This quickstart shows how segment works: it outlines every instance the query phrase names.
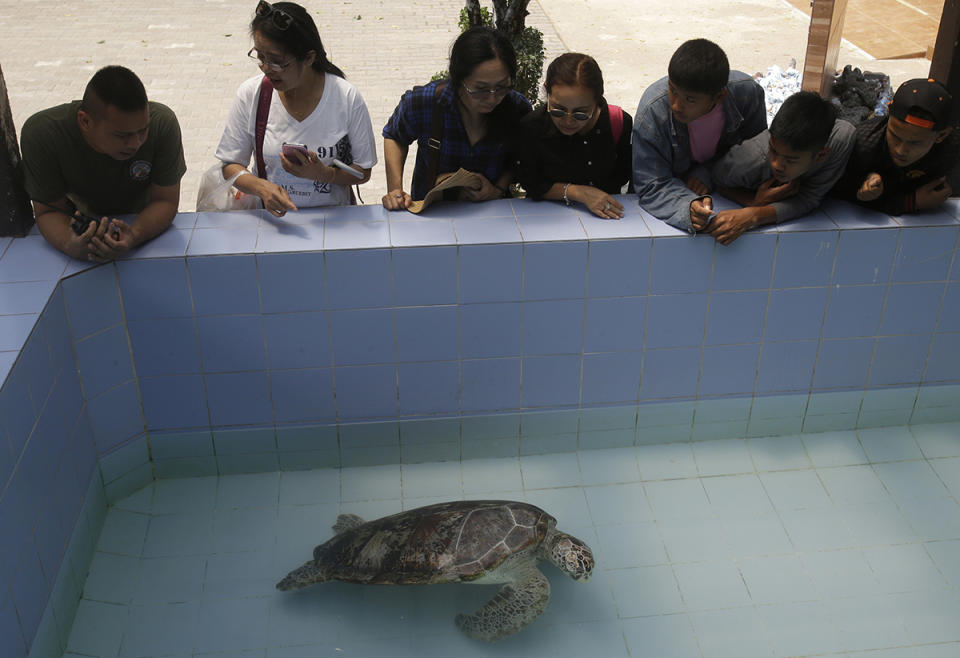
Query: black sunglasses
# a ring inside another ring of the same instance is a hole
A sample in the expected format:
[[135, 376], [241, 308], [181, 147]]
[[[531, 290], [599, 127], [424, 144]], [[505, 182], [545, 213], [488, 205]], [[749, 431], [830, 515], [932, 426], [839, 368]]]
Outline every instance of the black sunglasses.
[[264, 0], [260, 0], [255, 11], [257, 17], [268, 18], [272, 18], [273, 25], [279, 30], [284, 31], [288, 29], [294, 22], [294, 18], [289, 14], [283, 10], [274, 8], [272, 5]]
[[569, 115], [573, 120], [580, 122], [586, 121], [593, 116], [593, 112], [589, 113], [583, 112], [567, 112], [560, 109], [554, 108], [552, 109], [548, 109], [548, 114], [553, 117], [561, 119]]

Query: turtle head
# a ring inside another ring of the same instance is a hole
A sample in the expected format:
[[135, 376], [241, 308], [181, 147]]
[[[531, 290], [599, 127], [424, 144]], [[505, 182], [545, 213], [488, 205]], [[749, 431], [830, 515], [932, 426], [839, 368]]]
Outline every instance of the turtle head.
[[585, 582], [590, 578], [594, 565], [594, 558], [591, 550], [587, 544], [575, 537], [559, 531], [550, 530], [545, 538], [541, 549], [545, 558], [576, 581]]
[[311, 560], [300, 567], [287, 574], [276, 586], [277, 590], [286, 591], [302, 588], [312, 584], [323, 582], [328, 579], [324, 567], [314, 560]]

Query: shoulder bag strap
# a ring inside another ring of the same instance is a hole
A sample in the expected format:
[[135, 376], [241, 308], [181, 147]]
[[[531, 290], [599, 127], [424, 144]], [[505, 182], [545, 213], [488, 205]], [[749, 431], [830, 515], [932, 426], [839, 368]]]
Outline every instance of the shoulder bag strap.
[[268, 77], [263, 75], [258, 101], [255, 130], [255, 153], [258, 175], [262, 178], [267, 179], [266, 168], [263, 155], [263, 145], [270, 106], [272, 98], [273, 86]]
[[431, 131], [430, 137], [428, 141], [428, 147], [427, 188], [428, 190], [432, 188], [436, 179], [438, 163], [442, 142], [444, 115], [443, 109], [439, 105], [438, 100], [448, 83], [442, 82], [435, 87], [433, 102], [433, 109]]
[[623, 112], [621, 106], [611, 105], [608, 104], [608, 109], [613, 137], [614, 144], [618, 144], [622, 133], [623, 125]]

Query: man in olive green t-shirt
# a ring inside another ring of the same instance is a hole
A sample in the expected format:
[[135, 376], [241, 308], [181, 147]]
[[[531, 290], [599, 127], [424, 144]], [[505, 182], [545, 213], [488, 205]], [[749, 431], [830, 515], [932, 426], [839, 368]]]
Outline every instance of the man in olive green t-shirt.
[[[75, 258], [100, 262], [110, 260], [162, 233], [172, 222], [178, 210], [181, 178], [186, 169], [179, 125], [173, 112], [163, 104], [148, 102], [143, 84], [131, 70], [118, 66], [108, 66], [98, 71], [88, 83], [82, 99], [37, 112], [26, 121], [20, 133], [26, 189], [33, 202], [37, 225], [42, 235], [57, 249]], [[79, 235], [81, 214], [96, 218]], [[119, 214], [137, 214], [132, 226], [114, 217]]]

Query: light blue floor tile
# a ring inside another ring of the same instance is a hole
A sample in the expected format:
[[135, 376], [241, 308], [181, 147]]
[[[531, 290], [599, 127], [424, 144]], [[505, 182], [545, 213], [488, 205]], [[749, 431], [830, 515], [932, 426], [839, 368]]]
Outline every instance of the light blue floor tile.
[[[300, 564], [293, 563], [274, 566], [271, 552], [260, 552], [227, 553], [211, 555], [206, 558], [206, 570], [204, 574], [202, 595], [203, 599], [220, 598], [244, 598], [272, 593], [275, 583], [279, 581], [278, 574], [286, 569], [291, 570]], [[300, 554], [304, 563], [312, 554], [312, 545], [320, 542], [321, 528], [313, 528], [317, 536]], [[277, 541], [288, 545], [288, 538], [278, 532]]]
[[910, 637], [918, 644], [960, 641], [960, 626], [955, 621], [960, 618], [960, 594], [954, 591], [917, 592], [894, 595], [890, 597], [893, 601]]
[[843, 647], [828, 619], [822, 604], [818, 602], [777, 604], [759, 607], [759, 615], [763, 620], [777, 656], [804, 656], [840, 651]]
[[909, 645], [911, 641], [900, 619], [893, 601], [883, 595], [878, 597], [859, 597], [835, 599], [825, 602], [828, 617], [838, 632], [844, 648], [851, 651], [857, 651]]
[[779, 513], [786, 531], [796, 549], [801, 551], [824, 550], [832, 550], [849, 547], [855, 543], [844, 516], [837, 508], [830, 506], [795, 509], [780, 509]]
[[892, 500], [841, 506], [839, 510], [852, 537], [854, 545], [869, 546], [917, 542], [920, 538], [901, 510]]
[[672, 614], [683, 611], [684, 607], [673, 571], [667, 564], [653, 567], [642, 567], [635, 569], [620, 569], [608, 572], [613, 582], [613, 593], [616, 600], [621, 619], [632, 617], [645, 617], [652, 615]]
[[898, 503], [914, 499], [927, 499], [946, 497], [948, 492], [943, 483], [938, 477], [927, 461], [913, 461], [909, 462], [883, 463], [874, 465], [874, 469], [887, 489]]
[[237, 650], [266, 646], [269, 598], [251, 598], [247, 599], [231, 599], [203, 602], [200, 608], [194, 649], [198, 652], [220, 650]]
[[722, 523], [727, 540], [735, 554], [742, 556], [757, 556], [781, 554], [794, 552], [794, 548], [789, 539], [778, 516], [774, 512], [755, 517], [750, 516], [723, 519]]
[[898, 501], [898, 506], [920, 540], [943, 540], [960, 538], [960, 505], [952, 498], [920, 499]]
[[111, 509], [107, 515], [97, 546], [98, 550], [105, 552], [133, 556], [140, 556], [143, 549], [147, 529], [150, 519], [148, 515], [116, 509]]
[[774, 513], [773, 507], [758, 476], [752, 475], [738, 475], [704, 478], [702, 481], [714, 513], [719, 517], [724, 519], [733, 518], [754, 518], [762, 515]]
[[613, 621], [602, 621], [563, 625], [555, 629], [557, 643], [563, 656], [578, 656], [595, 655], [607, 658], [627, 658], [627, 652], [623, 634], [619, 622]]
[[340, 494], [340, 470], [331, 468], [305, 471], [285, 471], [280, 473], [279, 505], [307, 505], [338, 502]]
[[619, 525], [599, 526], [596, 530], [600, 542], [597, 563], [602, 569], [617, 569], [664, 564], [668, 561], [657, 526], [653, 523], [640, 523]]
[[801, 439], [799, 435], [792, 436], [752, 438], [747, 441], [752, 458], [757, 471], [770, 471], [804, 469], [810, 468], [812, 464]]
[[143, 553], [144, 557], [167, 557], [193, 555], [206, 555], [210, 550], [212, 534], [211, 530], [213, 517], [210, 513], [183, 513], [183, 514], [152, 516]]
[[139, 577], [133, 599], [135, 605], [166, 603], [178, 603], [199, 600], [202, 592], [206, 558], [202, 556], [186, 556], [188, 557], [151, 558], [142, 560]]
[[830, 505], [830, 501], [825, 490], [816, 475], [813, 471], [791, 471], [788, 472], [762, 473], [760, 478], [774, 506], [779, 510], [786, 510], [816, 507], [825, 507]]
[[690, 621], [686, 615], [680, 614], [627, 620], [622, 623], [624, 635], [633, 656], [651, 655], [666, 658], [685, 658], [698, 655], [698, 647]]
[[463, 492], [463, 488], [459, 461], [424, 463], [414, 464], [403, 464], [401, 468], [402, 492], [404, 499], [442, 496], [454, 499], [459, 499]]
[[522, 491], [523, 485], [519, 459], [500, 458], [502, 459], [473, 459], [461, 461], [461, 469], [463, 481], [463, 490], [466, 495], [503, 491]]
[[711, 518], [712, 510], [701, 481], [697, 479], [687, 479], [685, 480], [669, 480], [645, 483], [645, 489], [656, 519], [661, 520], [679, 519], [684, 520]]
[[846, 596], [855, 596], [878, 595], [882, 593], [880, 583], [862, 552], [858, 550], [843, 550], [839, 551], [802, 553], [801, 558], [816, 587], [822, 598], [828, 599]]
[[589, 511], [583, 489], [579, 487], [566, 487], [551, 489], [540, 489], [525, 492], [524, 499], [529, 503], [543, 509], [556, 518], [560, 529], [569, 532], [582, 527], [592, 528]]
[[864, 550], [864, 554], [875, 574], [883, 590], [888, 593], [895, 593], [942, 590], [947, 588], [948, 584], [943, 574], [939, 572], [922, 544], [870, 548]]
[[815, 467], [837, 466], [863, 464], [868, 463], [855, 431], [841, 431], [839, 432], [827, 432], [802, 435], [802, 440]]
[[718, 519], [695, 519], [693, 520], [662, 520], [657, 523], [666, 549], [669, 561], [673, 563], [679, 563], [733, 558], [733, 555], [725, 540], [723, 526]]
[[908, 428], [917, 441], [925, 457], [929, 458], [946, 457], [960, 457], [960, 423], [944, 423], [942, 424], [912, 425]]
[[598, 526], [602, 525], [639, 523], [653, 521], [653, 516], [642, 485], [638, 483], [601, 486], [590, 486], [584, 488], [593, 523]]
[[795, 554], [763, 557], [747, 558], [740, 562], [740, 568], [753, 602], [757, 604], [784, 603], [817, 600], [819, 596], [800, 559]]
[[279, 495], [279, 473], [273, 472], [220, 476], [217, 491], [217, 510], [232, 509], [251, 507], [276, 506]]
[[857, 430], [857, 434], [866, 453], [871, 462], [880, 462], [921, 459], [923, 456], [912, 434], [904, 427], [886, 427], [882, 428]]
[[169, 480], [159, 480], [154, 484], [155, 492], [152, 510], [155, 514], [170, 514], [186, 512], [212, 512], [215, 504], [218, 479], [214, 477], [200, 477]]
[[401, 495], [401, 469], [399, 464], [350, 468], [341, 470], [341, 501], [358, 501], [390, 499], [399, 499]]
[[114, 508], [138, 513], [149, 514], [153, 509], [153, 500], [155, 489], [157, 482], [153, 480], [150, 484], [122, 499], [112, 504]]
[[723, 609], [742, 606], [750, 603], [750, 598], [741, 574], [734, 562], [730, 560], [716, 561], [677, 565], [673, 566], [687, 610], [690, 611]]
[[138, 658], [142, 656], [190, 655], [200, 605], [199, 600], [181, 603], [145, 605], [135, 605], [131, 607], [119, 656], [123, 658]]
[[137, 578], [140, 561], [137, 557], [98, 552], [94, 555], [83, 591], [84, 598], [98, 602], [122, 604], [129, 604], [133, 596]]
[[818, 472], [821, 480], [825, 486], [832, 501], [839, 505], [891, 501], [890, 497], [882, 483], [872, 468], [868, 466], [847, 466], [849, 467], [821, 468]]
[[575, 486], [581, 483], [578, 459], [576, 453], [564, 453], [565, 454], [529, 455], [521, 458], [521, 469], [526, 490], [564, 486]]
[[584, 485], [639, 482], [640, 476], [636, 463], [635, 448], [628, 448], [601, 450], [587, 450], [579, 452], [578, 456], [582, 481]]
[[960, 498], [960, 458], [944, 458], [940, 459], [931, 460], [930, 463], [943, 482], [955, 497]]
[[67, 645], [67, 650], [84, 655], [110, 657], [117, 655], [128, 616], [128, 608], [124, 606], [81, 599]]
[[771, 658], [773, 654], [763, 623], [755, 607], [741, 607], [724, 610], [691, 613], [690, 617], [698, 639], [703, 658]]
[[636, 450], [637, 461], [643, 481], [691, 477], [696, 476], [697, 472], [691, 445], [686, 443], [680, 443], [649, 445], [638, 446]]
[[726, 439], [693, 443], [693, 451], [700, 476], [737, 474], [753, 472], [755, 469], [748, 450], [746, 439]]
[[949, 584], [955, 587], [960, 587], [960, 540], [946, 541], [929, 542], [925, 544], [926, 549], [929, 554], [940, 571], [945, 577]]
[[211, 553], [228, 553], [250, 551], [265, 551], [274, 546], [278, 512], [276, 506], [272, 507], [219, 510], [214, 514], [211, 543]]

